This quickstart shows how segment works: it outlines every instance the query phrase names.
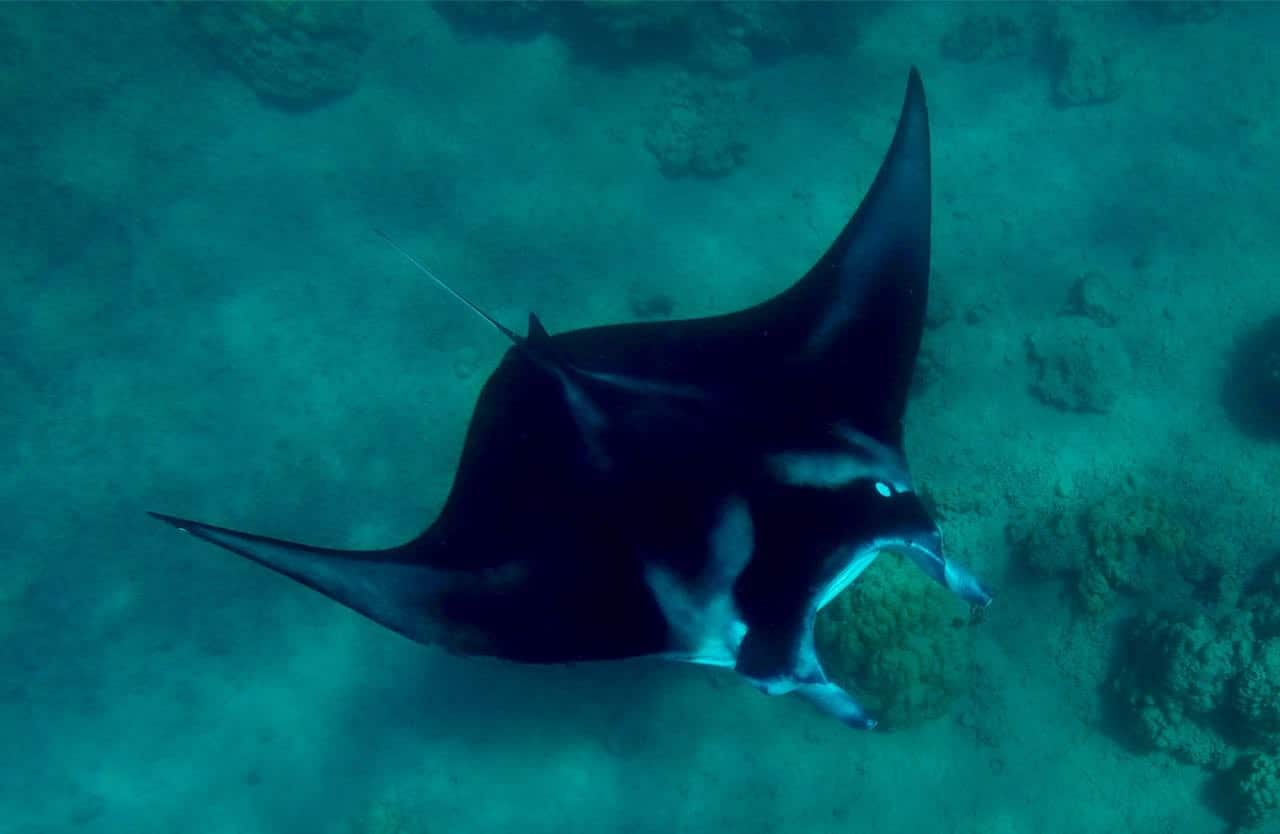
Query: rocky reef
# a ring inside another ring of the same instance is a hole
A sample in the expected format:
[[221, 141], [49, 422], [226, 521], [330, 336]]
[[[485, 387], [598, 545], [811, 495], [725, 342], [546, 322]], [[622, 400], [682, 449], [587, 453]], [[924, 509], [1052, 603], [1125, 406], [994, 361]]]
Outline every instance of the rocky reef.
[[665, 90], [664, 108], [655, 117], [646, 135], [645, 144], [664, 174], [671, 177], [692, 176], [711, 178], [726, 175], [744, 163], [747, 157], [748, 146], [744, 138], [746, 122], [745, 94], [723, 83], [682, 74], [668, 84]]
[[1123, 87], [1120, 71], [1113, 56], [1117, 49], [1108, 35], [1109, 28], [1097, 18], [1098, 11], [1090, 7], [1065, 5], [1057, 8], [1058, 13], [1047, 29], [1050, 64], [1053, 68], [1053, 102], [1059, 106], [1068, 107], [1106, 103], [1118, 97]]
[[1035, 372], [1032, 393], [1049, 406], [1065, 411], [1102, 414], [1109, 412], [1131, 376], [1131, 366], [1124, 346], [1113, 332], [1097, 326], [1083, 318], [1056, 319], [1027, 337], [1027, 356]]
[[1064, 411], [1101, 414], [1110, 411], [1119, 395], [1128, 385], [1132, 376], [1132, 366], [1127, 348], [1113, 328], [1119, 321], [1122, 295], [1106, 275], [1095, 271], [1080, 276], [1073, 284], [1060, 314], [1026, 336], [1027, 358], [1033, 369], [1032, 393], [1046, 404]]
[[266, 102], [291, 109], [306, 109], [354, 91], [359, 82], [361, 57], [370, 39], [364, 23], [364, 7], [358, 4], [273, 0], [253, 3], [201, 3], [180, 7], [187, 13], [208, 48]]
[[1252, 752], [1243, 756], [1229, 774], [1225, 783], [1232, 821], [1243, 828], [1254, 829], [1275, 822], [1280, 804], [1280, 756], [1273, 753]]
[[1096, 617], [1109, 611], [1118, 592], [1152, 593], [1172, 575], [1184, 576], [1183, 563], [1194, 556], [1189, 549], [1189, 532], [1173, 502], [1147, 486], [1131, 481], [1107, 491], [1102, 497], [1085, 503], [1056, 502], [1047, 509], [1024, 512], [1008, 526], [1009, 539], [1020, 562], [1040, 574], [1063, 577], [1074, 590], [1076, 601], [1083, 611]]
[[1227, 594], [1207, 610], [1202, 607], [1143, 613], [1124, 629], [1108, 684], [1130, 733], [1138, 743], [1216, 772], [1215, 782], [1222, 800], [1222, 811], [1234, 824], [1247, 828], [1280, 824], [1280, 677], [1280, 562], [1277, 558], [1262, 570], [1237, 598]]
[[437, 10], [458, 27], [519, 37], [547, 33], [557, 36], [581, 58], [614, 67], [657, 61], [671, 61], [691, 72], [738, 78], [759, 63], [780, 60], [795, 54], [843, 49], [855, 40], [859, 19], [875, 10], [862, 4], [824, 3], [758, 3], [725, 1], [650, 3], [621, 0], [591, 0], [579, 3], [554, 3], [536, 2], [499, 3], [479, 2], [437, 2]]

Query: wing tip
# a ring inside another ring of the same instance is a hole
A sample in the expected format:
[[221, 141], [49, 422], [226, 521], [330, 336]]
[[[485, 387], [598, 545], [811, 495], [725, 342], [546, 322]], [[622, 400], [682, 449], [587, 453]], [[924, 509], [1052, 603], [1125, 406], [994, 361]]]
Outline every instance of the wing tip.
[[146, 514], [152, 518], [167, 524], [179, 530], [186, 531], [191, 523], [190, 521], [154, 511], [146, 510]]
[[908, 84], [908, 90], [915, 94], [923, 94], [923, 83], [921, 74], [917, 66], [913, 65], [909, 67]]

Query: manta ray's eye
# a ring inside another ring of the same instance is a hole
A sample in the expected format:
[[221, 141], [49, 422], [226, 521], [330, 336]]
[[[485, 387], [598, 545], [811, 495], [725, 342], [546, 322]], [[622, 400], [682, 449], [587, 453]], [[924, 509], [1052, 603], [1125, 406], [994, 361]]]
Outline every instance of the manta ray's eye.
[[892, 493], [891, 487], [883, 481], [877, 481], [874, 486], [877, 493], [883, 497], [890, 497]]

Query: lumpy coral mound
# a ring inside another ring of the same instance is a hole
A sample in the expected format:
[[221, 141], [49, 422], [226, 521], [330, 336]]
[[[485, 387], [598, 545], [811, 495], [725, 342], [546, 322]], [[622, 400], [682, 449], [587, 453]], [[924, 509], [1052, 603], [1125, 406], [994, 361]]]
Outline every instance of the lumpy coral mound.
[[971, 632], [966, 626], [965, 606], [898, 554], [885, 553], [852, 585], [820, 611], [815, 626], [816, 649], [829, 677], [859, 697], [869, 711], [889, 729], [914, 725], [943, 714], [956, 695], [971, 686], [974, 670]]
[[1130, 708], [1136, 735], [1142, 742], [1198, 765], [1220, 768], [1227, 765], [1232, 757], [1225, 732], [1228, 720], [1227, 709], [1237, 676], [1245, 669], [1252, 652], [1252, 635], [1247, 619], [1232, 615], [1214, 619], [1203, 615], [1158, 614], [1141, 617], [1130, 628], [1112, 686]]
[[1189, 534], [1178, 507], [1145, 485], [1127, 483], [1092, 502], [1075, 506], [1055, 506], [1043, 512], [1027, 514], [1010, 525], [1008, 534], [1019, 557], [1036, 572], [1067, 577], [1076, 591], [1076, 600], [1086, 613], [1097, 616], [1110, 612], [1118, 592], [1148, 591], [1159, 584], [1172, 567], [1188, 573], [1188, 562], [1197, 555], [1189, 545]]
[[1273, 637], [1257, 643], [1253, 655], [1253, 662], [1242, 670], [1236, 682], [1232, 702], [1233, 711], [1242, 731], [1249, 737], [1266, 745], [1275, 746], [1280, 742], [1280, 638]]
[[1273, 826], [1280, 821], [1280, 621], [1280, 564], [1270, 564], [1240, 601], [1217, 606], [1216, 612], [1193, 611], [1150, 613], [1134, 620], [1121, 642], [1111, 686], [1128, 718], [1128, 727], [1142, 743], [1218, 772], [1215, 778], [1225, 802], [1221, 812], [1243, 827]]
[[1230, 807], [1236, 823], [1247, 828], [1254, 828], [1273, 821], [1277, 810], [1280, 806], [1280, 756], [1261, 753], [1251, 753], [1241, 758], [1231, 774], [1228, 785], [1231, 802]]
[[1044, 403], [1062, 411], [1101, 414], [1111, 411], [1120, 395], [1129, 385], [1131, 367], [1127, 352], [1120, 338], [1111, 330], [1083, 317], [1053, 319], [1028, 336], [1026, 341], [1028, 357], [1035, 373], [1035, 379], [1031, 387], [1032, 393]]
[[685, 2], [668, 3], [591, 0], [576, 3], [464, 1], [436, 2], [437, 10], [458, 27], [529, 37], [545, 31], [554, 35], [579, 56], [614, 67], [659, 61], [674, 61], [688, 70], [723, 77], [741, 77], [757, 66], [805, 52], [844, 51], [853, 42], [863, 17], [875, 12], [864, 4], [832, 3]]
[[693, 176], [712, 178], [726, 175], [745, 163], [748, 148], [744, 138], [747, 106], [746, 98], [740, 90], [727, 84], [703, 80], [684, 74], [667, 85], [665, 108], [647, 131], [645, 144], [668, 177]]
[[343, 3], [291, 2], [275, 2], [194, 4], [185, 7], [210, 49], [264, 100], [287, 108], [308, 108], [353, 91], [359, 82], [361, 57], [369, 41], [361, 5]]

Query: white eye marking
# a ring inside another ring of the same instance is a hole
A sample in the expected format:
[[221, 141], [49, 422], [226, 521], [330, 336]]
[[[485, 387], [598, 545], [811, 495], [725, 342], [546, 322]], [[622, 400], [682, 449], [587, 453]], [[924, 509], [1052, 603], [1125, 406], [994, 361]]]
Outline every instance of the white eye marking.
[[805, 451], [776, 454], [770, 457], [768, 461], [775, 475], [780, 481], [789, 485], [835, 489], [864, 478], [872, 477], [871, 466], [855, 457], [844, 453], [812, 452]]
[[892, 491], [889, 485], [878, 480], [875, 484], [875, 489], [877, 493], [883, 497], [890, 497]]

